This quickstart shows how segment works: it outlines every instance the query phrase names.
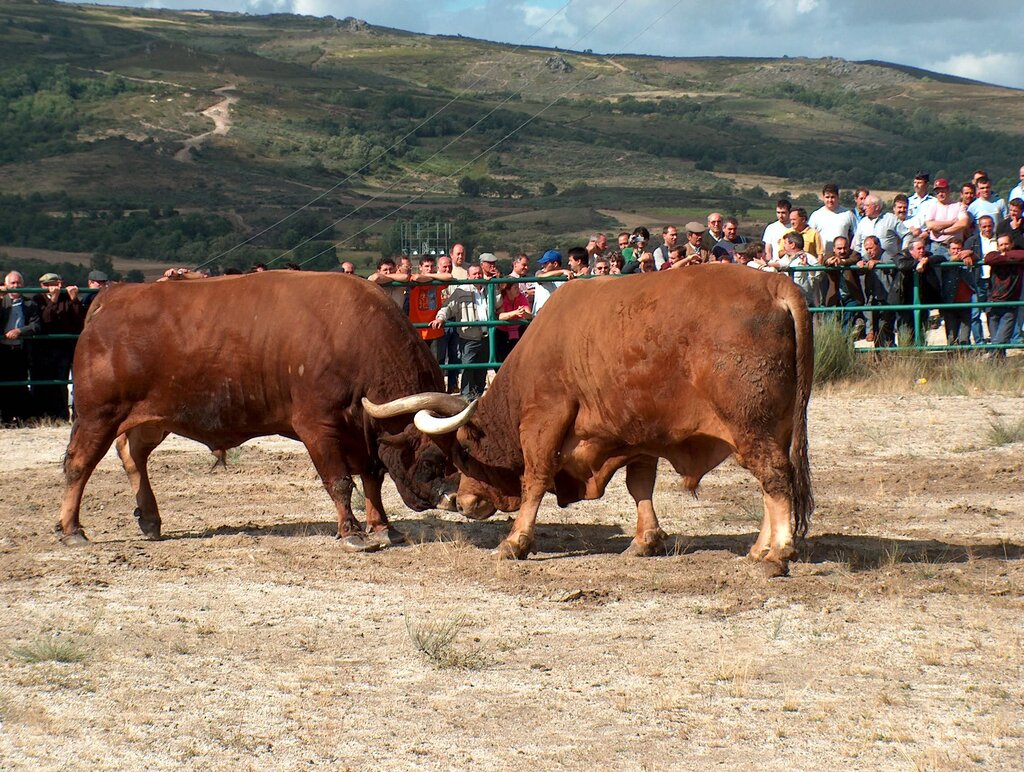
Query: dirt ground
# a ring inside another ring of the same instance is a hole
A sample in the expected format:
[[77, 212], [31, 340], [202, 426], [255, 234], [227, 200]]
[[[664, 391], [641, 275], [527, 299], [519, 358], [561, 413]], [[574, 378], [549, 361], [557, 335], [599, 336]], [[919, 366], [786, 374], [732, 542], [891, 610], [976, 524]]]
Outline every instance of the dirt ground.
[[[634, 517], [620, 474], [604, 499], [560, 510], [550, 501], [541, 512], [537, 554], [520, 563], [498, 563], [489, 555], [509, 526], [505, 519], [474, 524], [454, 515], [405, 511], [389, 483], [387, 504], [414, 545], [369, 555], [343, 554], [334, 542], [333, 510], [301, 446], [281, 438], [256, 441], [231, 454], [229, 469], [210, 472], [210, 453], [194, 443], [172, 439], [153, 455], [151, 470], [164, 517], [165, 541], [144, 542], [133, 523], [130, 489], [115, 456], [104, 460], [87, 489], [82, 521], [94, 543], [84, 548], [64, 548], [52, 536], [61, 488], [60, 460], [68, 427], [0, 431], [0, 605], [0, 768], [298, 768], [320, 763], [336, 768], [503, 768], [698, 769], [710, 767], [788, 769], [1019, 769], [1024, 754], [1022, 612], [1024, 536], [1024, 443], [992, 444], [991, 423], [1024, 415], [1024, 397], [829, 396], [812, 399], [810, 436], [818, 512], [791, 577], [768, 580], [742, 558], [757, 531], [761, 503], [753, 478], [730, 461], [708, 476], [696, 501], [666, 469], [655, 502], [675, 545], [670, 557], [623, 559]], [[453, 642], [439, 641], [433, 660], [413, 644], [445, 628], [459, 633]]]

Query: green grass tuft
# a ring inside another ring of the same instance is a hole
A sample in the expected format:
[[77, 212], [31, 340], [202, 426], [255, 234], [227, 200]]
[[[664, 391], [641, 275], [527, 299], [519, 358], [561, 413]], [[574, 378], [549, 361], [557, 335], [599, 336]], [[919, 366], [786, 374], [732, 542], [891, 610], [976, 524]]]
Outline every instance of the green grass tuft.
[[13, 657], [27, 663], [57, 662], [62, 663], [77, 663], [87, 660], [91, 655], [90, 651], [73, 639], [65, 638], [40, 638], [26, 645], [13, 648], [11, 652]]

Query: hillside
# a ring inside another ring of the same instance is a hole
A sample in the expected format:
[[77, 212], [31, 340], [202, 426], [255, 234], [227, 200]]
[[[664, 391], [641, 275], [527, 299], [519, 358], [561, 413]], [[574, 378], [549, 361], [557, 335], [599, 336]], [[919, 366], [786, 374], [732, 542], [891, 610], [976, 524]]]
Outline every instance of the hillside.
[[[959, 180], [984, 165], [1004, 191], [1022, 160], [1016, 155], [1024, 125], [1024, 102], [1017, 91], [883, 63], [804, 59], [610, 57], [503, 45], [458, 37], [417, 35], [348, 19], [143, 10], [14, 0], [0, 7], [0, 244], [199, 263], [255, 237], [220, 262], [244, 264], [271, 255], [330, 265], [332, 240], [343, 254], [395, 249], [394, 223], [410, 219], [453, 221], [457, 236], [490, 248], [535, 250], [564, 245], [590, 229], [619, 227], [621, 220], [606, 212], [634, 212], [653, 221], [678, 220], [717, 206], [757, 222], [771, 205], [764, 193], [814, 191], [826, 180], [887, 190], [905, 189], [917, 168]], [[970, 116], [983, 112], [988, 118], [984, 130]]]

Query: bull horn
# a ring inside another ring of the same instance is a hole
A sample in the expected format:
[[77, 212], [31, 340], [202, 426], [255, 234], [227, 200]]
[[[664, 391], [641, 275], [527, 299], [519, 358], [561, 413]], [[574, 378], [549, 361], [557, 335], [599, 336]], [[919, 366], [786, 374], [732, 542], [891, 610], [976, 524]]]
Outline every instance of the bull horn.
[[414, 425], [423, 433], [429, 435], [440, 435], [452, 432], [467, 423], [475, 412], [478, 400], [474, 400], [459, 413], [449, 417], [440, 417], [427, 410], [419, 410], [414, 417]]
[[439, 392], [428, 392], [411, 395], [378, 405], [363, 397], [362, 404], [365, 411], [373, 418], [383, 419], [415, 412], [421, 410], [432, 410], [449, 415], [457, 414], [466, 407], [466, 401], [457, 396]]

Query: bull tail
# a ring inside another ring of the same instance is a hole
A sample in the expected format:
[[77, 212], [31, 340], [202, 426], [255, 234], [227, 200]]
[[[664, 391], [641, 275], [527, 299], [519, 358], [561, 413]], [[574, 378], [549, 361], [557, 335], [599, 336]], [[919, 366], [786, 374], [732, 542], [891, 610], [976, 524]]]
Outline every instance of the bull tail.
[[814, 501], [811, 482], [808, 447], [807, 420], [807, 411], [814, 375], [814, 349], [811, 316], [802, 293], [793, 283], [786, 281], [786, 290], [780, 299], [788, 311], [794, 323], [797, 389], [793, 420], [793, 428], [789, 456], [793, 471], [791, 482], [794, 536], [799, 539], [806, 536], [814, 509]]

